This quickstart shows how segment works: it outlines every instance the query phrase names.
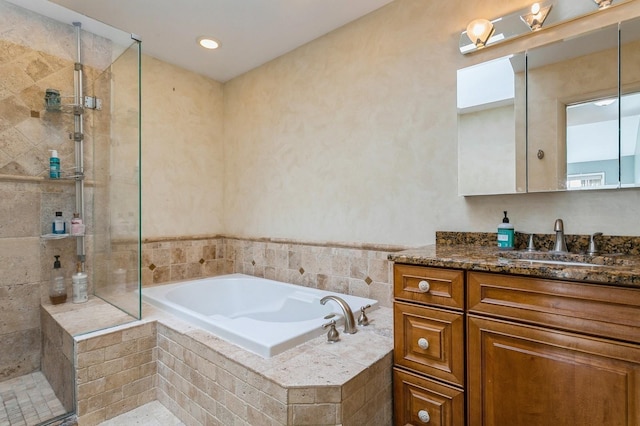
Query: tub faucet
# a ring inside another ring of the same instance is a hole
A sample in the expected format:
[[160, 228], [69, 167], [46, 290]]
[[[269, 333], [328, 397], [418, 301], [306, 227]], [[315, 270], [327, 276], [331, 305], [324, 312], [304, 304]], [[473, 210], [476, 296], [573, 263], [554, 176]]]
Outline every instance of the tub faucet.
[[335, 301], [342, 309], [344, 314], [345, 322], [344, 332], [348, 334], [354, 334], [357, 332], [357, 328], [355, 324], [355, 320], [352, 311], [347, 303], [341, 298], [337, 296], [333, 295], [329, 295], [322, 298], [320, 302], [323, 306], [329, 300]]
[[555, 242], [554, 247], [552, 251], [560, 253], [567, 253], [568, 251], [565, 239], [562, 219], [556, 219], [554, 226], [554, 230], [556, 234]]

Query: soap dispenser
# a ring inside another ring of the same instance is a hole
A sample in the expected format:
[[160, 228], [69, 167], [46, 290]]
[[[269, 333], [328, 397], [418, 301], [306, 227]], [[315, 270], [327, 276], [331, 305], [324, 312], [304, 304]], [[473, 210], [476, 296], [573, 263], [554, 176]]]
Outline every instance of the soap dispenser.
[[498, 248], [501, 250], [514, 250], [514, 239], [515, 233], [514, 226], [510, 222], [507, 216], [507, 211], [504, 211], [504, 217], [502, 221], [498, 226], [497, 238]]
[[61, 264], [59, 259], [60, 255], [56, 255], [52, 271], [51, 276], [49, 291], [49, 296], [51, 303], [55, 305], [60, 304], [66, 302], [67, 298], [67, 294], [65, 280], [64, 271], [61, 267]]

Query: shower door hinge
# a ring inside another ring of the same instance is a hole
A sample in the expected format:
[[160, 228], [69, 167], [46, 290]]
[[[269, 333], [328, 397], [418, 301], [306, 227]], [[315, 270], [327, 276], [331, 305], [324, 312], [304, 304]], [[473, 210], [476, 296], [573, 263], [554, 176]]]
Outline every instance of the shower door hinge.
[[85, 96], [84, 101], [84, 107], [89, 109], [102, 110], [102, 100], [96, 97], [89, 96]]

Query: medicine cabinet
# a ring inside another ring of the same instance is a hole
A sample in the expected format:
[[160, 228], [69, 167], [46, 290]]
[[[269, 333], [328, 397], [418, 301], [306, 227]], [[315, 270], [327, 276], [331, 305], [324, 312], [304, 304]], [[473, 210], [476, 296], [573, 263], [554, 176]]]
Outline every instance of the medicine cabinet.
[[458, 70], [458, 179], [460, 195], [480, 195], [636, 187], [640, 185], [640, 18], [591, 30], [574, 36]]

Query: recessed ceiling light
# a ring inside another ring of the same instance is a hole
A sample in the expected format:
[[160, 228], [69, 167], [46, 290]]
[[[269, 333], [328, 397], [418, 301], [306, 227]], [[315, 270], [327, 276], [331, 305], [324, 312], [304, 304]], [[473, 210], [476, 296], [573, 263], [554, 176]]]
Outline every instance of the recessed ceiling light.
[[199, 45], [207, 49], [216, 49], [220, 46], [220, 42], [211, 37], [203, 36], [197, 39]]

